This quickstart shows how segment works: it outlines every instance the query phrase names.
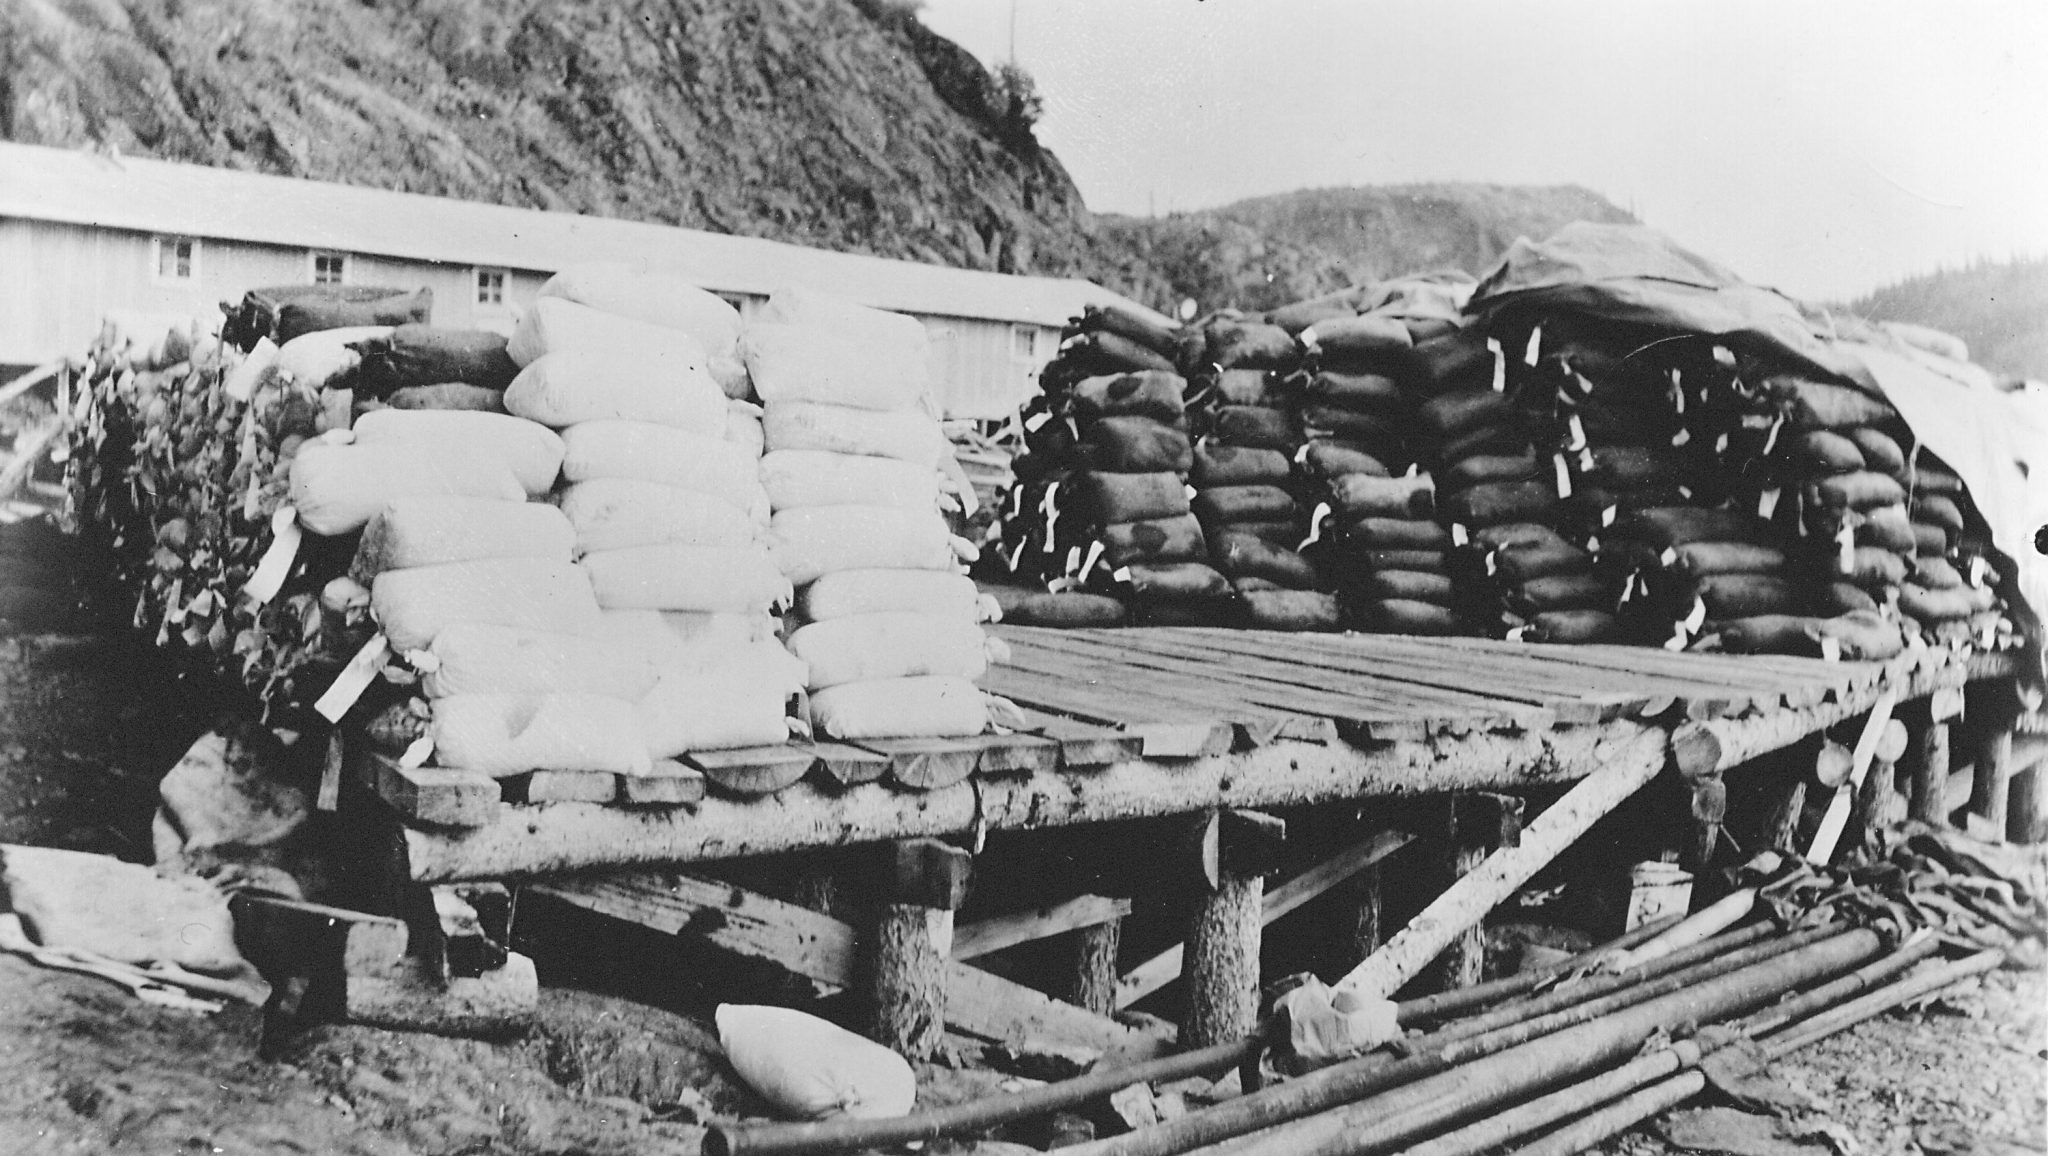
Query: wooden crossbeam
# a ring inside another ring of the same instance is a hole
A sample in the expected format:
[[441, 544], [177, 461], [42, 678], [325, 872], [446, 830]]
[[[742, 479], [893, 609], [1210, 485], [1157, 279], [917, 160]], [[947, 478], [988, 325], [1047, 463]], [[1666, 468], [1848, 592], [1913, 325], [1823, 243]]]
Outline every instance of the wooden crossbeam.
[[1062, 903], [1026, 912], [987, 919], [956, 928], [951, 953], [955, 960], [972, 959], [1021, 944], [1101, 924], [1127, 916], [1132, 910], [1131, 900], [1086, 894]]
[[[1367, 838], [1266, 892], [1261, 907], [1262, 924], [1271, 924], [1409, 843], [1414, 837], [1404, 832], [1384, 831]], [[1119, 980], [1116, 1007], [1125, 1009], [1180, 977], [1186, 944], [1176, 944], [1131, 969]]]

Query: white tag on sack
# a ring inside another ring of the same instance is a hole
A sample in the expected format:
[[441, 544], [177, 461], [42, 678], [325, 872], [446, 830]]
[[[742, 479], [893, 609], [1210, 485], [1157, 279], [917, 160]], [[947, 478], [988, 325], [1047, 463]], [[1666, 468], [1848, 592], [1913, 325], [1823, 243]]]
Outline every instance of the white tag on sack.
[[1582, 374], [1574, 373], [1573, 376], [1579, 391], [1582, 395], [1589, 396], [1594, 392], [1594, 383]]
[[1785, 415], [1781, 412], [1770, 424], [1762, 451], [1760, 456], [1768, 456], [1776, 445], [1786, 420]]
[[1980, 632], [1978, 641], [1981, 648], [1989, 650], [1995, 647], [1998, 639], [1999, 622], [1992, 622], [1986, 624]]
[[290, 505], [278, 509], [272, 516], [273, 540], [243, 589], [244, 593], [259, 605], [266, 603], [276, 596], [289, 575], [302, 541], [302, 532], [296, 520], [296, 509]]
[[1852, 573], [1854, 569], [1855, 549], [1853, 527], [1845, 521], [1836, 535], [1838, 573], [1845, 575]]
[[1829, 662], [1839, 662], [1841, 658], [1841, 644], [1838, 638], [1831, 636], [1822, 636], [1819, 640], [1819, 646], [1822, 660]]
[[998, 599], [993, 594], [983, 594], [978, 596], [976, 602], [978, 623], [996, 623], [1001, 621], [1003, 617], [1002, 607]]
[[1567, 459], [1563, 454], [1553, 455], [1556, 488], [1559, 497], [1568, 498], [1572, 496], [1573, 492], [1571, 477], [1568, 467]]
[[980, 550], [974, 543], [967, 539], [957, 536], [948, 536], [948, 543], [949, 548], [957, 560], [972, 565], [980, 560]]
[[1670, 444], [1675, 448], [1683, 447], [1688, 444], [1692, 437], [1689, 428], [1682, 427], [1670, 440]]
[[1487, 348], [1493, 359], [1493, 370], [1491, 388], [1494, 392], [1506, 392], [1506, 365], [1504, 348], [1498, 338], [1488, 337], [1486, 342]]
[[1483, 560], [1484, 572], [1488, 578], [1498, 575], [1498, 550], [1490, 550], [1485, 553]]
[[1333, 512], [1333, 507], [1329, 502], [1319, 503], [1312, 513], [1310, 529], [1308, 535], [1297, 547], [1297, 551], [1304, 550], [1319, 540], [1326, 522]]
[[1531, 367], [1536, 366], [1540, 360], [1542, 339], [1542, 328], [1540, 324], [1532, 328], [1524, 353], [1524, 364]]
[[1519, 643], [1526, 641], [1528, 634], [1533, 629], [1531, 625], [1526, 624], [1514, 627], [1507, 631], [1504, 640]]
[[1568, 421], [1570, 439], [1565, 449], [1574, 452], [1589, 448], [1589, 442], [1582, 422], [1578, 414], [1573, 414]]
[[1076, 546], [1069, 549], [1063, 571], [1065, 575], [1071, 578], [1078, 578], [1083, 555], [1082, 547]]
[[1053, 414], [1049, 411], [1041, 411], [1024, 420], [1023, 427], [1026, 433], [1035, 433], [1052, 419]]
[[343, 669], [330, 687], [315, 703], [315, 710], [331, 723], [337, 722], [354, 704], [391, 657], [386, 636], [379, 632], [371, 638]]
[[1076, 575], [1078, 581], [1084, 583], [1102, 558], [1106, 548], [1102, 541], [1096, 540], [1090, 546], [1083, 562]]
[[1618, 507], [1614, 505], [1607, 505], [1601, 511], [1600, 524], [1603, 529], [1614, 525], [1617, 517]]
[[1312, 356], [1319, 354], [1319, 338], [1313, 325], [1301, 330], [1297, 338], [1305, 354]]
[[435, 744], [431, 736], [423, 735], [409, 744], [398, 760], [400, 766], [407, 769], [417, 768], [425, 765], [434, 752]]
[[1293, 457], [1293, 464], [1297, 466], [1305, 465], [1313, 443], [1305, 441], [1297, 450]]
[[1763, 491], [1759, 498], [1757, 513], [1760, 518], [1767, 520], [1771, 519], [1777, 507], [1781, 494], [1781, 489], [1775, 487]]
[[1469, 532], [1463, 523], [1453, 523], [1450, 529], [1451, 536], [1454, 546], [1462, 547], [1468, 544], [1470, 540]]
[[1973, 555], [1970, 560], [1968, 574], [1968, 581], [1973, 586], [1981, 588], [1987, 585], [1992, 568], [1987, 559], [1981, 555]]
[[1679, 552], [1676, 547], [1666, 547], [1658, 556], [1659, 564], [1668, 568], [1678, 560]]
[[1049, 580], [1046, 584], [1046, 588], [1049, 593], [1056, 594], [1063, 593], [1074, 588], [1078, 584], [1074, 578], [1061, 576]]
[[1708, 613], [1706, 605], [1700, 596], [1695, 595], [1691, 609], [1682, 623], [1688, 634], [1698, 631], [1705, 621]]
[[1132, 575], [1129, 567], [1125, 566], [1112, 571], [1111, 576], [1113, 580], [1121, 584], [1129, 585], [1132, 580]]
[[1014, 574], [1020, 569], [1022, 556], [1028, 548], [1028, 541], [1019, 541], [1008, 559], [1008, 568]]
[[225, 375], [222, 387], [224, 393], [238, 402], [249, 402], [264, 370], [275, 362], [279, 348], [267, 336], [260, 339], [246, 357]]
[[1184, 491], [1185, 495], [1189, 500], [1193, 500], [1197, 496], [1199, 492], [1197, 488], [1191, 484], [1184, 484]]
[[1669, 374], [1671, 387], [1671, 396], [1674, 412], [1681, 417], [1685, 414], [1686, 402], [1685, 393], [1679, 369], [1672, 369]]

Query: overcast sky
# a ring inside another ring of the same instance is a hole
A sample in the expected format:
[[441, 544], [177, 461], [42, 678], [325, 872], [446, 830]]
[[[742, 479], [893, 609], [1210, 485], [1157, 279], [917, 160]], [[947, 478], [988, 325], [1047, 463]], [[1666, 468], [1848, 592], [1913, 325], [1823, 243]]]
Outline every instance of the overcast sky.
[[[1048, 107], [1037, 136], [1065, 163], [1092, 210], [1132, 213], [1198, 208], [1288, 189], [1440, 180], [1585, 185], [1750, 279], [1814, 299], [1845, 298], [1912, 274], [1974, 258], [2048, 253], [2048, 0], [2002, 2], [1558, 0], [1014, 0], [1014, 55], [1035, 79]], [[1010, 55], [1012, 0], [924, 0], [923, 20], [991, 64]]]

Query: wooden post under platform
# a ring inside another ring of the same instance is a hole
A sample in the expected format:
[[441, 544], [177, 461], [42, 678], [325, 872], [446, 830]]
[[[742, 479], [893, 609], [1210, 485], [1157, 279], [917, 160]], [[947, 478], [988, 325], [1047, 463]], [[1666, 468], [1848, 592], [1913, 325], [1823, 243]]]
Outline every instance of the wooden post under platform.
[[1938, 826], [1948, 826], [1949, 812], [1946, 801], [1951, 759], [1950, 727], [1946, 716], [1939, 716], [1930, 697], [1915, 704], [1909, 729], [1913, 731], [1909, 812], [1912, 819]]
[[1071, 932], [1072, 968], [1068, 1001], [1100, 1015], [1109, 1016], [1115, 1012], [1118, 980], [1118, 955], [1121, 939], [1121, 918], [1115, 918]]
[[1259, 1006], [1259, 976], [1263, 921], [1262, 914], [1265, 876], [1279, 869], [1286, 824], [1277, 818], [1251, 811], [1220, 811], [1198, 816], [1192, 832], [1196, 863], [1208, 891], [1201, 897], [1190, 923], [1183, 973], [1185, 1001], [1179, 1040], [1183, 1048], [1197, 1048], [1244, 1039], [1256, 1028]]
[[1987, 683], [1971, 689], [1969, 701], [1970, 716], [1975, 728], [1972, 745], [1973, 772], [1970, 811], [1984, 818], [1991, 839], [2003, 839], [2007, 833], [2013, 749], [2014, 726], [2020, 712], [2015, 693], [2009, 683]]
[[932, 1057], [944, 1032], [946, 992], [952, 944], [953, 915], [964, 899], [972, 859], [967, 852], [935, 839], [911, 839], [892, 844], [891, 895], [879, 908], [866, 957], [866, 993], [870, 1036], [913, 1062]]
[[[1478, 869], [1493, 851], [1518, 844], [1524, 802], [1516, 797], [1490, 793], [1476, 792], [1452, 796], [1447, 802], [1446, 868], [1450, 884]], [[1454, 990], [1475, 985], [1484, 979], [1486, 948], [1483, 920], [1461, 931], [1438, 958], [1436, 972], [1438, 990]]]

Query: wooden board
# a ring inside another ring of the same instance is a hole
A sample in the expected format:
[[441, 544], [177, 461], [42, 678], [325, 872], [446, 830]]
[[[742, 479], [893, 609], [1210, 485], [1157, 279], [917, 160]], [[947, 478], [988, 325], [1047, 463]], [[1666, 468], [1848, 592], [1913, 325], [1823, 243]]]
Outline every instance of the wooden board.
[[1233, 740], [1259, 746], [1280, 737], [1300, 737], [1321, 741], [1335, 737], [1328, 721], [1302, 711], [1276, 706], [1245, 693], [1243, 687], [1229, 683], [1227, 667], [1204, 671], [1179, 662], [1162, 662], [1113, 642], [1103, 643], [1083, 631], [1041, 630], [1026, 638], [1004, 635], [1012, 645], [1012, 654], [1005, 666], [1028, 670], [1070, 683], [1081, 683], [1099, 697], [1142, 704], [1146, 698], [1164, 700], [1169, 709], [1200, 714], [1231, 726]]
[[887, 775], [890, 762], [889, 756], [847, 744], [817, 741], [792, 745], [798, 749], [806, 751], [815, 759], [814, 770], [827, 782], [845, 787], [875, 781]]
[[1235, 743], [1235, 726], [1211, 712], [1156, 698], [1138, 698], [1057, 675], [1047, 675], [1012, 665], [991, 666], [981, 685], [987, 690], [1044, 713], [1069, 717], [1080, 722], [1111, 726], [1138, 739], [1140, 758], [1192, 758], [1226, 754]]
[[729, 792], [749, 796], [774, 793], [794, 784], [807, 774], [814, 760], [811, 753], [796, 744], [690, 752], [684, 756], [685, 763], [703, 773], [712, 783]]
[[955, 927], [951, 957], [960, 960], [972, 959], [1011, 947], [1123, 918], [1132, 911], [1132, 900], [1092, 895], [1082, 895], [1063, 903], [1018, 914], [997, 917]]
[[706, 793], [706, 778], [702, 772], [684, 765], [679, 760], [661, 759], [655, 761], [645, 774], [623, 774], [619, 776], [619, 801], [627, 805], [648, 806], [692, 805], [702, 801]]
[[911, 738], [907, 739], [862, 740], [856, 745], [889, 758], [887, 779], [893, 784], [914, 791], [931, 791], [961, 782], [973, 774], [980, 757], [980, 751], [972, 740], [936, 738]]
[[983, 776], [1028, 775], [1053, 771], [1061, 765], [1061, 746], [1058, 742], [1029, 733], [980, 736], [973, 741], [979, 752], [975, 773]]
[[473, 772], [432, 768], [403, 768], [396, 759], [371, 749], [367, 743], [352, 744], [356, 779], [400, 816], [414, 823], [437, 826], [470, 827], [484, 826], [499, 816], [501, 788], [495, 779]]
[[1062, 715], [1044, 713], [1019, 705], [1025, 731], [1057, 742], [1062, 767], [1071, 769], [1107, 766], [1142, 756], [1143, 740], [1140, 736], [1129, 732], [1082, 722]]
[[618, 797], [619, 791], [617, 775], [607, 772], [538, 770], [504, 780], [505, 793], [528, 804], [555, 802], [581, 802], [610, 803]]

